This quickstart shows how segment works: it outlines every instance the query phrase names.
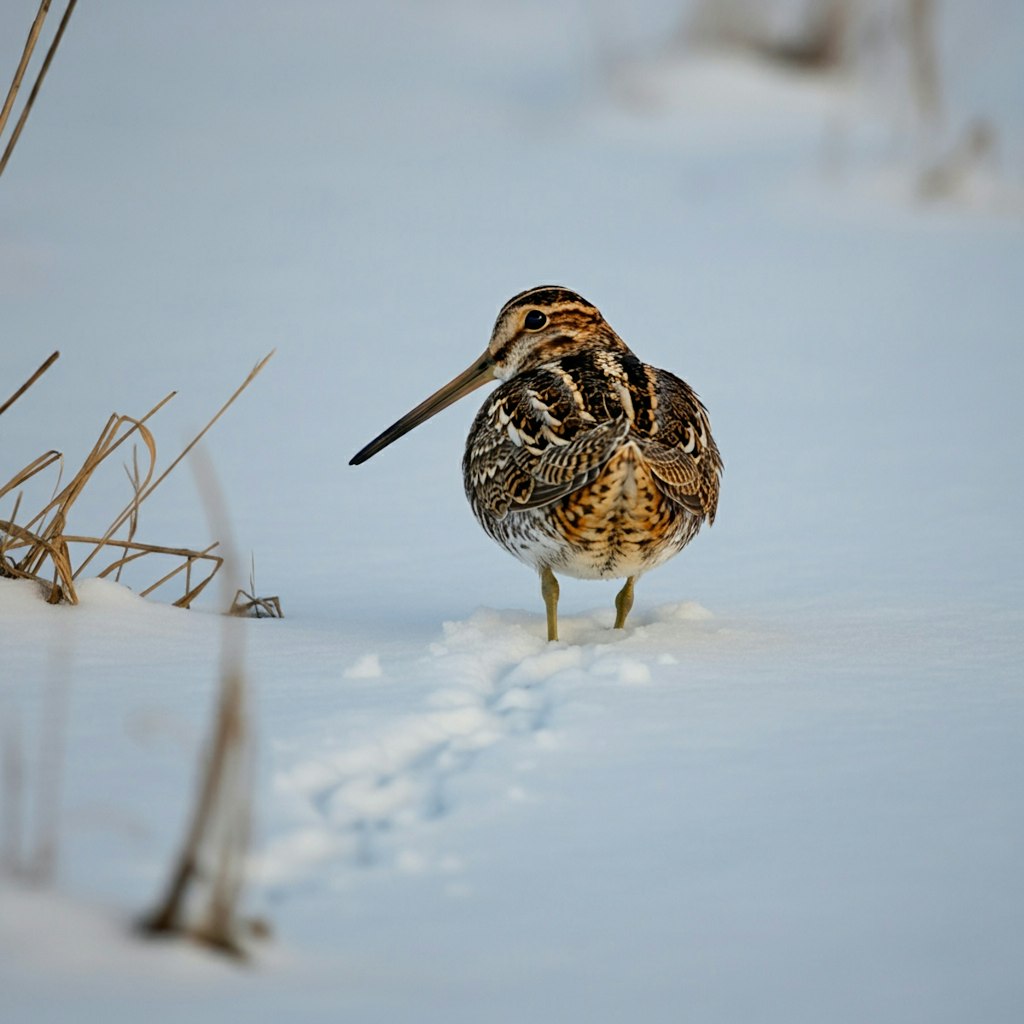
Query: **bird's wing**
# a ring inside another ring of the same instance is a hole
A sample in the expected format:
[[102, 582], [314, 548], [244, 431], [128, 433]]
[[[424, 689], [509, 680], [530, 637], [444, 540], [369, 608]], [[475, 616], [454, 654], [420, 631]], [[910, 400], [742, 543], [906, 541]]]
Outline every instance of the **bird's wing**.
[[565, 445], [549, 447], [531, 466], [529, 471], [533, 481], [532, 493], [524, 500], [516, 500], [513, 507], [528, 508], [542, 506], [574, 492], [594, 481], [625, 440], [629, 430], [629, 420], [624, 416], [620, 416], [579, 433]]
[[702, 480], [699, 464], [695, 458], [678, 447], [669, 447], [649, 440], [642, 448], [642, 454], [654, 477], [659, 490], [667, 497], [698, 517], [705, 515], [706, 511], [702, 497]]
[[656, 430], [637, 442], [659, 488], [666, 497], [695, 515], [705, 517], [713, 524], [718, 501], [722, 461], [712, 436], [706, 410], [697, 396], [687, 384], [666, 371], [657, 371]]
[[595, 480], [625, 438], [631, 425], [624, 415], [598, 422], [578, 406], [571, 383], [555, 372], [539, 370], [518, 376], [497, 389], [481, 409], [470, 432], [464, 462], [465, 483], [469, 496], [496, 518], [503, 518], [509, 511], [533, 508], [551, 503]]

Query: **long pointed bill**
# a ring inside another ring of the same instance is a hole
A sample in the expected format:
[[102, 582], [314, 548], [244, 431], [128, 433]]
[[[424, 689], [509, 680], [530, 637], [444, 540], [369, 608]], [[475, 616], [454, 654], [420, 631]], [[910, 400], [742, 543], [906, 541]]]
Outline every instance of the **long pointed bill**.
[[493, 365], [489, 353], [485, 352], [476, 362], [384, 431], [355, 455], [350, 461], [350, 465], [361, 464], [411, 430], [466, 395], [494, 378]]

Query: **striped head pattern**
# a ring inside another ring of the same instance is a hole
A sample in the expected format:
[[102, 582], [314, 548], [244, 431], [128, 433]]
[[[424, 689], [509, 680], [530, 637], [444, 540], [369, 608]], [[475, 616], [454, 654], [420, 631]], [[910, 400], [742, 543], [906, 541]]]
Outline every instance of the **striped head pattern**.
[[561, 286], [544, 285], [521, 292], [506, 302], [499, 312], [487, 347], [481, 356], [464, 371], [384, 431], [355, 455], [349, 464], [360, 464], [426, 420], [485, 383], [495, 380], [505, 381], [554, 359], [592, 347], [610, 351], [629, 352], [628, 348], [609, 326], [595, 306], [578, 294]]

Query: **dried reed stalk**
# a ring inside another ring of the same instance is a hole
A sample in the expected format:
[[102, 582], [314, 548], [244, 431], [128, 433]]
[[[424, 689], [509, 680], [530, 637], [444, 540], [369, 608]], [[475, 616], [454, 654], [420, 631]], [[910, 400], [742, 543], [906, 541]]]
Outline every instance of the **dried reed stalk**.
[[[141, 505], [201, 439], [260, 372], [274, 352], [262, 359], [214, 416], [156, 479], [157, 445], [147, 423], [176, 393], [171, 392], [140, 419], [112, 414], [79, 470], [48, 504], [23, 525], [16, 522], [20, 496], [10, 520], [0, 520], [0, 575], [36, 580], [46, 591], [49, 603], [78, 603], [75, 582], [99, 554], [115, 551], [115, 558], [94, 574], [102, 578], [114, 573], [118, 579], [124, 566], [148, 555], [166, 555], [181, 559], [180, 564], [141, 592], [144, 596], [184, 572], [185, 591], [173, 604], [186, 608], [202, 592], [223, 563], [220, 556], [211, 553], [216, 544], [200, 550], [176, 546], [142, 544], [134, 540]], [[128, 472], [134, 495], [101, 537], [67, 534], [66, 527], [72, 507], [99, 468], [130, 436], [142, 440], [146, 463], [140, 467], [137, 446], [133, 452], [133, 469]], [[0, 498], [18, 488], [61, 459], [60, 454], [52, 450], [34, 460], [0, 487]], [[73, 560], [70, 546], [88, 546], [87, 552], [79, 561]], [[198, 565], [207, 570], [193, 583], [193, 568]], [[113, 535], [127, 522], [128, 537], [117, 538]]]
[[240, 617], [267, 618], [284, 618], [279, 596], [256, 597], [254, 556], [252, 557], [250, 572], [250, 587], [249, 591], [239, 588], [235, 594], [228, 612], [229, 615]]
[[0, 110], [0, 134], [2, 134], [15, 100], [18, 91], [40, 33], [52, 0], [42, 0], [30, 30], [20, 61], [9, 89], [3, 106]]
[[[6, 494], [20, 486], [55, 462], [61, 461], [63, 457], [59, 452], [52, 450], [40, 456], [23, 469], [17, 473], [6, 483], [0, 486], [0, 498], [3, 498]], [[17, 518], [15, 514], [12, 518]]]
[[[16, 123], [0, 161], [0, 176], [2, 176], [53, 59], [61, 40], [77, 0], [70, 0], [58, 27], [19, 119]], [[22, 62], [26, 65], [38, 35], [37, 22], [40, 28], [49, 5], [48, 1], [37, 16], [29, 37], [31, 46], [27, 45], [27, 55], [23, 54]], [[12, 89], [16, 95], [17, 89], [12, 81]], [[19, 63], [19, 69], [23, 75], [24, 69]], [[13, 104], [13, 96], [9, 94], [9, 101]], [[20, 86], [20, 80], [16, 73], [16, 79]], [[4, 107], [9, 112], [7, 102]]]
[[60, 352], [55, 350], [29, 378], [26, 382], [21, 385], [14, 394], [3, 403], [0, 407], [0, 416], [23, 395], [50, 367], [59, 358]]
[[228, 614], [238, 617], [267, 618], [284, 618], [279, 596], [256, 597], [253, 593], [239, 589], [236, 593], [229, 610]]
[[147, 475], [146, 483], [111, 525], [95, 549], [79, 566], [76, 575], [81, 572], [104, 545], [108, 543], [111, 536], [157, 488], [220, 418], [262, 370], [273, 356], [274, 349], [269, 354], [259, 361], [247, 377], [200, 432], [193, 438], [155, 481], [149, 484]]

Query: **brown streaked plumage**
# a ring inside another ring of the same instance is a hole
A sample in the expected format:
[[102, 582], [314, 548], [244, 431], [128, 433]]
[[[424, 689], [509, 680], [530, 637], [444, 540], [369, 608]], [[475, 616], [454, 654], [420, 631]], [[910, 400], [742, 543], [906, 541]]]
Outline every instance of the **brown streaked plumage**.
[[540, 572], [547, 611], [549, 640], [557, 639], [557, 572], [580, 578], [626, 578], [616, 601], [616, 627], [622, 628], [632, 604], [634, 578], [676, 555], [716, 513], [722, 465], [705, 408], [691, 388], [673, 374], [641, 362], [604, 320], [597, 308], [574, 292], [558, 286], [540, 286], [514, 296], [500, 310], [487, 349], [475, 363], [366, 446], [350, 462], [358, 464], [470, 391], [495, 378], [502, 382], [480, 409], [469, 433], [463, 464], [465, 490], [475, 515], [487, 533], [513, 555]]

